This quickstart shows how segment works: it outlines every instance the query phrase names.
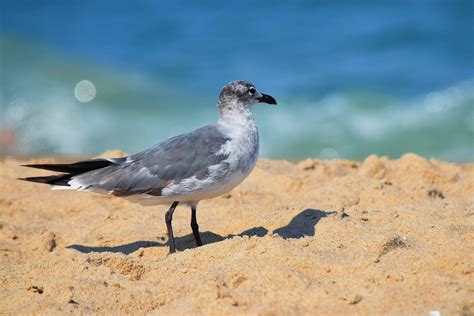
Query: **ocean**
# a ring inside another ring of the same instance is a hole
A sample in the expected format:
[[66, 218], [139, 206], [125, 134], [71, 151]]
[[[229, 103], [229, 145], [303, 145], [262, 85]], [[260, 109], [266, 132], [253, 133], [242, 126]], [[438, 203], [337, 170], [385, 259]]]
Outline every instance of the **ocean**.
[[236, 2], [208, 1], [51, 1], [1, 0], [0, 6], [0, 155], [96, 155], [108, 149], [119, 149], [130, 153], [139, 151], [177, 134], [186, 132], [217, 120], [216, 102], [218, 94], [225, 83], [235, 79], [251, 81], [262, 91], [278, 99], [278, 107], [258, 105], [254, 110], [260, 132], [261, 156], [296, 160], [311, 157], [326, 159], [361, 159], [373, 153], [396, 158], [409, 151], [426, 157], [459, 162], [474, 161], [474, 1], [240, 1]]

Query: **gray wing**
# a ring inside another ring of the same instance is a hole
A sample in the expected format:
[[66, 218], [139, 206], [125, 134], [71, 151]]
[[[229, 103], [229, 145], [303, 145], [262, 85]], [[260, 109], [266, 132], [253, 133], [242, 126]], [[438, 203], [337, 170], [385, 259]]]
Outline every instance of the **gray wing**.
[[194, 176], [199, 179], [204, 178], [208, 173], [209, 167], [220, 163], [229, 156], [219, 151], [230, 138], [226, 137], [215, 125], [209, 125], [193, 131], [194, 132], [173, 137], [162, 143], [142, 152], [130, 156], [123, 162], [119, 164], [79, 175], [72, 180], [85, 189], [110, 192], [115, 195], [124, 196], [142, 193], [154, 195], [161, 195], [161, 190], [172, 182], [177, 183], [182, 180]]

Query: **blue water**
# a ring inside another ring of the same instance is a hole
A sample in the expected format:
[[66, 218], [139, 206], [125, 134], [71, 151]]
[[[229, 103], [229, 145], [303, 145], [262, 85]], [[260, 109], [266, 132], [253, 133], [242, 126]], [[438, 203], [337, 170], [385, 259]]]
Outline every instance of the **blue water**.
[[[185, 132], [216, 119], [215, 102], [220, 89], [229, 80], [242, 79], [254, 82], [259, 90], [274, 96], [279, 102], [278, 107], [258, 106], [255, 111], [261, 134], [262, 154], [269, 157], [299, 159], [306, 157], [361, 159], [372, 153], [397, 157], [406, 152], [453, 161], [474, 161], [474, 1], [403, 1], [382, 3], [375, 1], [242, 1], [235, 2], [209, 1], [178, 1], [171, 3], [152, 1], [27, 1], [1, 0], [0, 26], [1, 77], [0, 88], [0, 152], [11, 154], [97, 154], [106, 149], [120, 149], [130, 152], [138, 151], [177, 133]], [[84, 78], [93, 82], [98, 92], [90, 103], [79, 103], [74, 94], [74, 86]]]

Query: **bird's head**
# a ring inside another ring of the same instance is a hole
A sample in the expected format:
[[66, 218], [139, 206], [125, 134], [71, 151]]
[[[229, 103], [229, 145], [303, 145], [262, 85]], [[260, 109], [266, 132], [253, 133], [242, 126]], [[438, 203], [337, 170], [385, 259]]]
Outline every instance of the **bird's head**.
[[252, 83], [245, 81], [236, 80], [232, 81], [223, 87], [219, 97], [218, 106], [220, 110], [231, 109], [248, 109], [257, 103], [277, 104], [276, 100], [272, 96], [258, 92]]

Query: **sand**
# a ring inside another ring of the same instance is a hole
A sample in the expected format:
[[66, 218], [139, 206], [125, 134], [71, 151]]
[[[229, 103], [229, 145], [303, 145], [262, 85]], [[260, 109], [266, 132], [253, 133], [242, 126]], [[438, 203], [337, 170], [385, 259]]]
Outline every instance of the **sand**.
[[200, 203], [197, 214], [205, 246], [196, 249], [191, 233], [189, 208], [178, 206], [173, 222], [179, 251], [169, 256], [164, 218], [167, 206], [143, 207], [118, 198], [82, 192], [49, 190], [48, 186], [18, 181], [14, 178], [50, 173], [19, 167], [21, 163], [56, 162], [58, 158], [20, 160], [4, 159], [0, 166], [0, 314], [146, 314], [272, 315], [411, 314], [427, 315], [431, 311], [440, 311], [442, 315], [472, 315], [474, 311], [474, 164], [455, 164], [422, 158], [413, 154], [406, 154], [396, 161], [372, 155], [362, 162], [305, 160], [297, 163], [261, 159], [251, 176], [229, 194]]

